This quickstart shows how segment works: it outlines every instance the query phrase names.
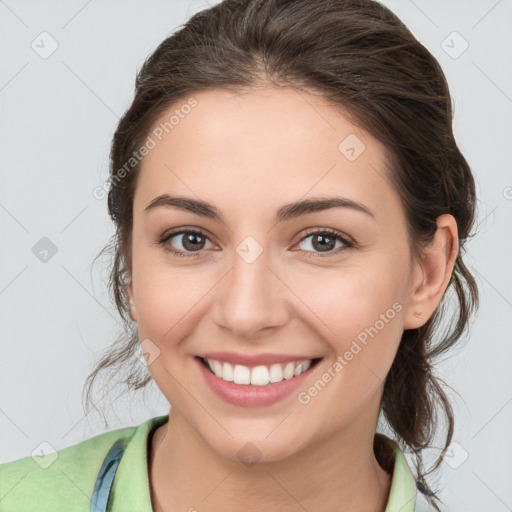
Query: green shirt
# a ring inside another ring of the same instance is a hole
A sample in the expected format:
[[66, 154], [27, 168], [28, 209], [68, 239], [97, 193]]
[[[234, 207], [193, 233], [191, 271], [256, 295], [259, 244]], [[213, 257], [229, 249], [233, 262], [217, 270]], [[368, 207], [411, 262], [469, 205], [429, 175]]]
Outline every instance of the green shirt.
[[[81, 512], [88, 512], [91, 507], [91, 498], [99, 470], [107, 453], [117, 439], [124, 438], [128, 441], [114, 479], [109, 505], [109, 510], [116, 512], [152, 512], [148, 475], [148, 444], [154, 430], [169, 420], [169, 415], [152, 418], [136, 427], [128, 427], [101, 434], [79, 443], [56, 452], [34, 457], [30, 456], [0, 465], [0, 512]], [[392, 445], [395, 453], [395, 461], [390, 492], [386, 512], [415, 512], [416, 484], [405, 458], [394, 440], [387, 438]]]

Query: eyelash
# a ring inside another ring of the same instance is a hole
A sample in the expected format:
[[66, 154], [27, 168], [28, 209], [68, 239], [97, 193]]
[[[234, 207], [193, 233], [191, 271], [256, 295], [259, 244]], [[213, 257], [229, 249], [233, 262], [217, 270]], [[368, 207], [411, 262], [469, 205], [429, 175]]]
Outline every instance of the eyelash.
[[[308, 257], [327, 257], [335, 255], [345, 250], [354, 248], [355, 244], [339, 232], [329, 228], [324, 229], [308, 231], [305, 236], [296, 243], [299, 244], [312, 235], [329, 235], [343, 243], [346, 247], [341, 250], [339, 249], [335, 252], [331, 252], [323, 254], [310, 251], [298, 250], [301, 252], [308, 254]], [[182, 257], [195, 258], [201, 255], [202, 250], [190, 253], [182, 251], [178, 251], [170, 248], [166, 245], [167, 241], [175, 236], [185, 234], [192, 234], [204, 237], [209, 240], [209, 238], [203, 231], [194, 229], [182, 229], [165, 234], [158, 240], [157, 244], [161, 245], [164, 249], [166, 251], [178, 257]]]

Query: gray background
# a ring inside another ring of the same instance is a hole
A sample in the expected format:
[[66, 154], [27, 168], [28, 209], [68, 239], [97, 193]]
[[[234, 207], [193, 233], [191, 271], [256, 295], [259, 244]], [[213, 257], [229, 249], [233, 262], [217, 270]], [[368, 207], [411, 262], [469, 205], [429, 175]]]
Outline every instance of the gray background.
[[[193, 14], [209, 5], [204, 1], [97, 1], [0, 1], [0, 32], [2, 55], [0, 62], [0, 230], [1, 236], [0, 265], [0, 463], [27, 456], [44, 441], [59, 450], [107, 430], [136, 425], [153, 416], [168, 413], [168, 404], [155, 386], [145, 402], [138, 396], [113, 397], [106, 428], [98, 415], [84, 416], [81, 400], [82, 387], [95, 357], [117, 334], [118, 319], [103, 282], [108, 262], [101, 260], [91, 269], [92, 261], [114, 231], [107, 214], [106, 198], [96, 199], [92, 192], [108, 178], [108, 149], [116, 123], [131, 101], [136, 70], [164, 38]], [[481, 307], [465, 346], [439, 367], [439, 375], [460, 394], [450, 392], [456, 415], [455, 443], [440, 471], [441, 496], [453, 511], [512, 510], [512, 374], [509, 370], [512, 359], [512, 273], [511, 269], [512, 179], [511, 167], [512, 123], [512, 2], [506, 1], [387, 0], [382, 2], [396, 12], [418, 39], [436, 56], [447, 77], [453, 97], [455, 136], [477, 179], [479, 235], [468, 245], [467, 263], [475, 272], [481, 288]], [[58, 251], [43, 263], [32, 250], [46, 236]], [[59, 44], [55, 52], [45, 58], [52, 44]], [[458, 56], [465, 40], [470, 46]]]

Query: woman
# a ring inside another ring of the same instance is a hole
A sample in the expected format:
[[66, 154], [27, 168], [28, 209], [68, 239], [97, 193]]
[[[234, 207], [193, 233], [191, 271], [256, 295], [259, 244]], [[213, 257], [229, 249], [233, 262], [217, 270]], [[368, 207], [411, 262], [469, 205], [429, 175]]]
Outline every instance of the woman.
[[[433, 510], [441, 510], [423, 471], [421, 450], [431, 446], [436, 430], [439, 404], [447, 419], [446, 442], [433, 469], [437, 469], [452, 439], [454, 420], [450, 403], [433, 373], [435, 359], [459, 341], [478, 303], [477, 285], [461, 258], [474, 221], [475, 187], [471, 171], [453, 137], [450, 93], [440, 65], [390, 10], [372, 0], [227, 0], [192, 17], [186, 25], [160, 44], [138, 73], [134, 101], [119, 123], [112, 144], [108, 210], [116, 226], [111, 286], [117, 307], [126, 322], [128, 337], [121, 339], [90, 376], [88, 395], [99, 372], [129, 368], [125, 382], [137, 390], [153, 379], [171, 405], [170, 414], [151, 419], [142, 425], [105, 433], [46, 457], [22, 459], [0, 466], [0, 505], [7, 510], [83, 510], [150, 511], [201, 510], [418, 511], [425, 496]], [[459, 308], [454, 328], [436, 332], [444, 316], [450, 284]], [[406, 447], [417, 457], [414, 477], [403, 454]], [[149, 373], [141, 375], [136, 353], [141, 347]], [[381, 414], [393, 436], [375, 432]]]

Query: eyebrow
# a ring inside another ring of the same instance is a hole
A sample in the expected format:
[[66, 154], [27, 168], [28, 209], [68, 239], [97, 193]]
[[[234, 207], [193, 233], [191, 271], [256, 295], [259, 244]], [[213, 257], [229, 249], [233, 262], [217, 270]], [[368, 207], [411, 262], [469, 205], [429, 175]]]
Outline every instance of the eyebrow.
[[[348, 198], [337, 196], [330, 197], [316, 197], [291, 203], [280, 207], [276, 212], [274, 219], [275, 222], [282, 222], [291, 220], [301, 216], [334, 208], [348, 208], [365, 214], [376, 220], [374, 215], [368, 207], [361, 203]], [[181, 196], [174, 196], [167, 194], [163, 194], [154, 198], [145, 209], [146, 213], [158, 207], [173, 207], [190, 212], [205, 218], [225, 223], [225, 218], [222, 212], [213, 205], [207, 202]]]

